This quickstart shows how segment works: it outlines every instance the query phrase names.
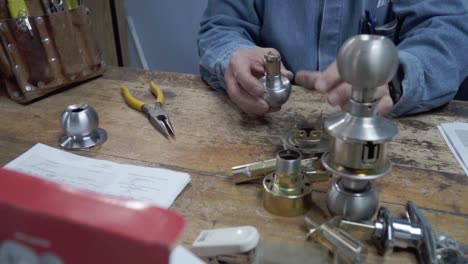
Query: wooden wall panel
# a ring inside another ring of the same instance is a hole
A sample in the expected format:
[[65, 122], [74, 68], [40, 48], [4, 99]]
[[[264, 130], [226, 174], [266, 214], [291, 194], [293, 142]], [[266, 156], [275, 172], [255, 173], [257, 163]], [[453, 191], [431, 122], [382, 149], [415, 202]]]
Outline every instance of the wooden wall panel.
[[126, 14], [124, 4], [124, 0], [110, 0], [115, 2], [116, 19], [118, 26], [119, 31], [120, 43], [121, 53], [123, 66], [129, 66], [130, 64], [130, 60], [128, 44], [128, 29], [126, 19]]
[[[103, 58], [108, 65], [119, 66], [119, 56], [118, 52], [120, 52], [122, 66], [128, 66], [129, 62], [127, 43], [127, 30], [125, 20], [124, 0], [108, 0], [110, 1], [102, 0], [97, 1], [95, 0], [84, 0], [83, 3], [91, 9], [95, 36], [103, 54]], [[118, 27], [118, 33], [114, 29], [112, 11], [112, 3], [115, 7], [116, 13], [116, 19]], [[117, 33], [119, 36], [119, 43], [115, 43]]]

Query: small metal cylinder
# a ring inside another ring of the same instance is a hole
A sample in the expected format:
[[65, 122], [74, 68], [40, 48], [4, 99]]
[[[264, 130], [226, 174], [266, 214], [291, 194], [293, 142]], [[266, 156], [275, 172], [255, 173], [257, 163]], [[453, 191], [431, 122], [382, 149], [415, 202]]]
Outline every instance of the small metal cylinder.
[[282, 216], [295, 216], [304, 214], [310, 207], [312, 203], [311, 194], [312, 188], [310, 178], [302, 173], [301, 164], [301, 154], [294, 150], [283, 150], [277, 153], [276, 167], [276, 171], [273, 173], [266, 176], [263, 182], [264, 189], [263, 200], [264, 208], [271, 213]]
[[277, 153], [276, 162], [276, 170], [275, 179], [274, 183], [278, 190], [283, 193], [294, 194], [299, 194], [301, 190], [300, 173], [301, 175], [301, 162], [302, 156], [299, 152], [292, 150], [284, 150]]
[[423, 232], [421, 228], [420, 228], [418, 224], [412, 224], [405, 219], [400, 219], [398, 218], [393, 220], [392, 227], [393, 225], [395, 240], [395, 247], [406, 248], [415, 247], [420, 240], [421, 240], [423, 236]]
[[417, 247], [419, 242], [424, 238], [424, 232], [419, 223], [412, 223], [408, 219], [404, 219], [393, 217], [389, 210], [383, 207], [379, 209], [377, 220], [375, 223], [374, 237], [378, 243], [378, 246], [382, 254], [393, 250], [393, 247], [404, 248], [408, 248]]
[[280, 55], [270, 51], [264, 56], [265, 60], [265, 72], [267, 77], [272, 77], [279, 76], [281, 73], [281, 57]]
[[374, 96], [376, 90], [375, 88], [369, 89], [365, 88], [363, 89], [359, 89], [355, 87], [353, 87], [352, 92], [352, 99], [357, 102], [362, 103], [369, 103], [375, 101]]
[[365, 191], [368, 187], [369, 181], [365, 180], [353, 180], [345, 177], [341, 177], [340, 180], [341, 183], [344, 189], [349, 191], [353, 191], [360, 192]]

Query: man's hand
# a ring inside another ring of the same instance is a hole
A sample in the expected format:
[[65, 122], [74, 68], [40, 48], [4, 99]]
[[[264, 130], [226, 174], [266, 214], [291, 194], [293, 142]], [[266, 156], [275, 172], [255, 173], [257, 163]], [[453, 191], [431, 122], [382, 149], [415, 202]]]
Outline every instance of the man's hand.
[[[327, 100], [330, 105], [335, 106], [340, 106], [343, 110], [351, 97], [351, 85], [343, 81], [340, 77], [335, 60], [324, 72], [317, 72], [301, 71], [296, 74], [295, 80], [297, 84], [308, 89], [314, 89], [322, 93], [327, 94]], [[378, 101], [377, 109], [380, 114], [385, 115], [393, 108], [393, 102], [390, 96], [388, 84], [377, 88], [374, 98]]]
[[[224, 76], [225, 80], [227, 93], [233, 102], [241, 108], [244, 112], [258, 115], [262, 115], [269, 112], [277, 111], [281, 108], [270, 108], [266, 101], [262, 98], [264, 94], [264, 89], [258, 80], [261, 77], [265, 74], [264, 69], [264, 56], [267, 52], [272, 51], [278, 53], [275, 49], [267, 48], [254, 47], [244, 50], [238, 51], [232, 55]], [[290, 79], [293, 79], [293, 74], [282, 66], [281, 71], [282, 75]]]

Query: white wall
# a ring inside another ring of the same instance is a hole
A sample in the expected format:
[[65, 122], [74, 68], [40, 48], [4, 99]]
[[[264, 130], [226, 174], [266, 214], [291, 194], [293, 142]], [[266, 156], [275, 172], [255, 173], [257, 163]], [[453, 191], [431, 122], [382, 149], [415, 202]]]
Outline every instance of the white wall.
[[[199, 22], [208, 0], [125, 0], [126, 15], [131, 17], [133, 21], [140, 40], [142, 49], [144, 53], [150, 69], [164, 71], [188, 73], [198, 73], [198, 53], [196, 43], [196, 39], [199, 27]], [[129, 33], [129, 44], [131, 63], [132, 67], [142, 68], [130, 32]]]

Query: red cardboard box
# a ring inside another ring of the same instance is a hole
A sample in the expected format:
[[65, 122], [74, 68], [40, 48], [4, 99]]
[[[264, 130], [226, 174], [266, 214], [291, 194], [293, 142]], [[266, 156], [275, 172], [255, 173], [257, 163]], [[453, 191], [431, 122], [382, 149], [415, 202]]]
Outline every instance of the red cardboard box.
[[175, 242], [182, 231], [185, 223], [183, 218], [175, 212], [153, 206], [148, 203], [99, 194], [65, 185], [59, 184], [0, 168], [0, 264], [18, 263], [39, 264], [90, 264], [94, 263], [105, 264], [133, 263], [140, 264], [168, 263], [171, 250]]

